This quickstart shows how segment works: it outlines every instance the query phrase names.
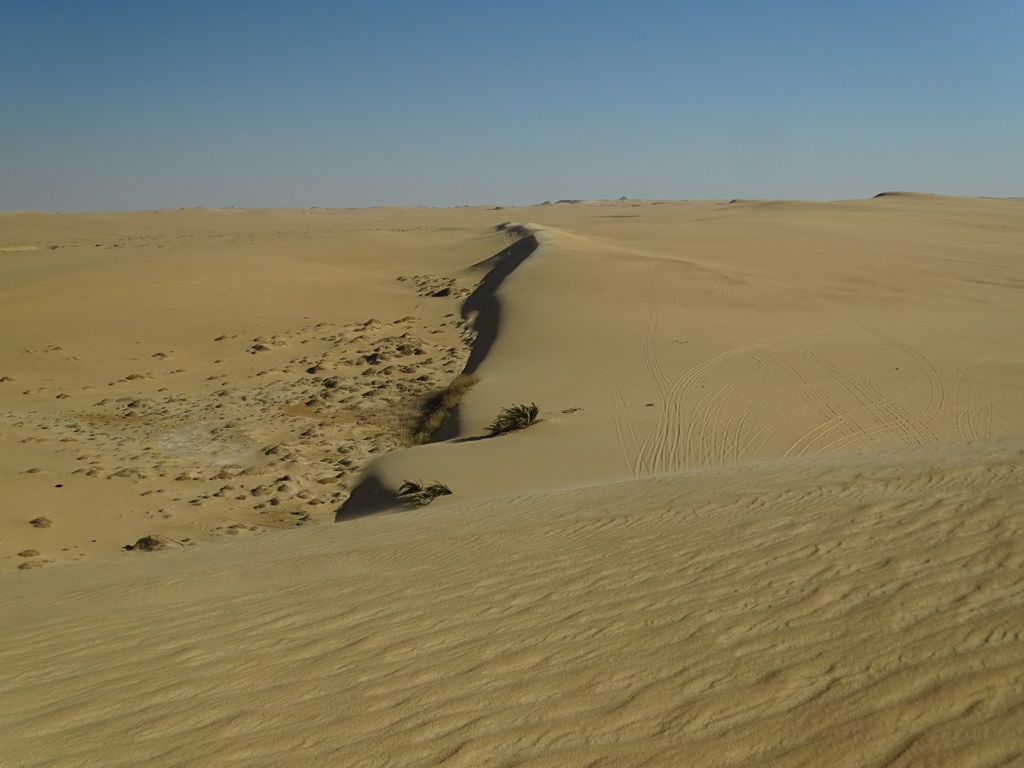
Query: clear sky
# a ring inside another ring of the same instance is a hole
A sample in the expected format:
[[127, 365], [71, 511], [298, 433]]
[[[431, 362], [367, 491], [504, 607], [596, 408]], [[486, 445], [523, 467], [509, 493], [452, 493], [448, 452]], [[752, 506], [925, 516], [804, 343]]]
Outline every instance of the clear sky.
[[419, 0], [287, 0], [0, 0], [0, 210], [84, 211], [189, 206], [319, 206], [525, 204], [565, 198], [855, 198], [891, 190], [998, 196], [1024, 196], [1024, 3], [1019, 0], [859, 0], [743, 0], [691, 2]]

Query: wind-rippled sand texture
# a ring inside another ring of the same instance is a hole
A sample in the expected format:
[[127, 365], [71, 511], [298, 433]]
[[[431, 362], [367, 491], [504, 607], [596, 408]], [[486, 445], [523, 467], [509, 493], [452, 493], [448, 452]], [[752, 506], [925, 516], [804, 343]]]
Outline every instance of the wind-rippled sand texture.
[[793, 466], [718, 471], [357, 520], [332, 533], [309, 529], [213, 549], [151, 555], [115, 570], [96, 563], [77, 566], [77, 583], [62, 578], [71, 568], [42, 571], [36, 584], [9, 581], [3, 600], [5, 703], [0, 716], [9, 764], [22, 766], [135, 765], [717, 765], [1012, 765], [1024, 758], [1024, 670], [1021, 613], [1024, 555], [1019, 507], [1024, 446], [1016, 441], [967, 451], [862, 462], [797, 461]]
[[[186, 211], [76, 216], [4, 214], [0, 252], [0, 466], [6, 499], [0, 510], [1, 720], [6, 764], [21, 766], [445, 765], [988, 766], [1024, 764], [1024, 347], [1024, 202], [898, 194], [848, 203], [594, 201], [504, 210]], [[439, 442], [405, 448], [416, 406], [469, 365], [477, 376]], [[444, 481], [454, 492], [419, 510], [390, 503], [381, 515], [358, 503], [361, 487], [388, 499], [404, 480]], [[484, 439], [500, 407], [535, 401], [543, 421], [519, 433]], [[147, 533], [168, 546], [162, 553], [120, 550]], [[537, 239], [530, 253], [512, 247], [526, 235]]]

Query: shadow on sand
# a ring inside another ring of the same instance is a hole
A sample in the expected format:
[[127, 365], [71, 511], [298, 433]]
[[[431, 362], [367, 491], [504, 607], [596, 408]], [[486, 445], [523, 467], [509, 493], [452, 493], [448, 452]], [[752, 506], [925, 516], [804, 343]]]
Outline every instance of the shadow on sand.
[[[501, 224], [496, 229], [517, 236], [516, 240], [498, 253], [474, 265], [471, 269], [489, 269], [475, 289], [463, 303], [459, 313], [465, 321], [473, 317], [473, 327], [476, 334], [463, 374], [473, 374], [488, 355], [499, 333], [501, 321], [501, 304], [496, 294], [504, 280], [536, 250], [538, 242], [532, 231], [519, 225]], [[373, 474], [367, 474], [336, 513], [335, 521], [340, 522], [398, 508], [402, 505], [394, 491], [389, 490]], [[457, 438], [460, 426], [460, 407], [457, 406], [447, 420], [430, 438], [427, 443], [443, 442]], [[470, 437], [459, 440], [466, 442], [482, 439], [486, 437]]]

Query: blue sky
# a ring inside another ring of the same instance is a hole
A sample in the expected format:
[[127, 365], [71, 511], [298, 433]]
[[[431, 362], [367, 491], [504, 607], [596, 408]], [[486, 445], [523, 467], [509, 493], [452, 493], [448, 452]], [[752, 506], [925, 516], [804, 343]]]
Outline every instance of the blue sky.
[[894, 189], [968, 195], [1024, 196], [1024, 2], [894, 0], [851, 3], [734, 0], [730, 2], [515, 2], [356, 2], [0, 0], [0, 210], [84, 211], [189, 206], [317, 206], [527, 204], [562, 198], [854, 198]]

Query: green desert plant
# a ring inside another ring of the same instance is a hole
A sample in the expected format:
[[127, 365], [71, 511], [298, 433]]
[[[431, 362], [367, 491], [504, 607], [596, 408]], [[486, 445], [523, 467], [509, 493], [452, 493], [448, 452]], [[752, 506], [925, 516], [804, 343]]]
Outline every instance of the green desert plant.
[[428, 487], [419, 482], [404, 481], [400, 487], [398, 496], [412, 505], [418, 507], [427, 505], [439, 496], [452, 494], [452, 492], [448, 486], [436, 481]]
[[419, 445], [425, 443], [445, 422], [450, 416], [466, 393], [479, 381], [479, 377], [473, 374], [460, 374], [443, 390], [436, 393], [425, 401], [422, 407], [420, 415], [410, 437], [411, 445]]
[[499, 415], [488, 428], [492, 436], [495, 436], [526, 428], [535, 423], [540, 410], [534, 402], [529, 405], [522, 404], [505, 407]]

